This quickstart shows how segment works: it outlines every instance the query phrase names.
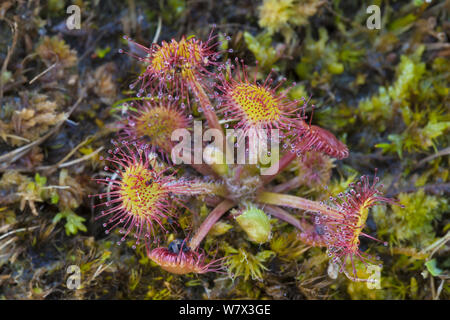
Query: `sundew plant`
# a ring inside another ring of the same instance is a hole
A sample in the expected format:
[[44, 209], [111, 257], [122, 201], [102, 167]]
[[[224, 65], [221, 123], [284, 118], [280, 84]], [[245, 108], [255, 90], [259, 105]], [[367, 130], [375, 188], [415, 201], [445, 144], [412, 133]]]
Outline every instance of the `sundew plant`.
[[[298, 239], [309, 247], [324, 247], [332, 264], [350, 280], [372, 282], [377, 280], [359, 277], [355, 265], [355, 259], [367, 266], [380, 264], [377, 257], [360, 250], [360, 238], [364, 237], [380, 241], [364, 231], [370, 208], [381, 203], [397, 205], [396, 201], [383, 196], [376, 168], [372, 177], [363, 176], [344, 191], [323, 201], [316, 201], [289, 194], [297, 185], [285, 186], [280, 193], [277, 178], [293, 161], [305, 162], [311, 154], [320, 154], [340, 160], [349, 156], [349, 149], [328, 130], [311, 124], [314, 107], [308, 105], [307, 96], [299, 100], [289, 98], [289, 92], [293, 85], [286, 87], [286, 78], [273, 70], [260, 80], [258, 67], [250, 72], [245, 62], [238, 58], [233, 60], [224, 58], [234, 49], [222, 49], [218, 35], [212, 30], [208, 38], [203, 40], [193, 36], [183, 37], [147, 47], [124, 37], [133, 48], [138, 48], [142, 55], [119, 50], [140, 61], [144, 70], [128, 87], [137, 90], [136, 98], [129, 106], [118, 126], [104, 169], [110, 177], [95, 180], [105, 186], [105, 192], [96, 195], [98, 216], [108, 234], [116, 230], [122, 235], [117, 246], [130, 237], [135, 239], [134, 248], [142, 243], [145, 247], [148, 258], [168, 272], [178, 274], [217, 272], [227, 273], [232, 277], [241, 274], [233, 263], [231, 250], [220, 250], [221, 242], [217, 240], [216, 249], [225, 253], [221, 256], [211, 256], [201, 245], [205, 238], [228, 214], [236, 220], [250, 241], [261, 245], [271, 238], [271, 218], [291, 224], [296, 229]], [[214, 130], [214, 141], [197, 141], [186, 143], [182, 157], [173, 136], [177, 130], [196, 131], [193, 125], [197, 121], [201, 127]], [[189, 205], [189, 200], [200, 195], [213, 208], [198, 226], [194, 224], [194, 218], [186, 219], [187, 215], [199, 215]], [[265, 146], [262, 151], [271, 156], [273, 170], [264, 172], [260, 159], [253, 163], [247, 161], [254, 143]], [[241, 148], [244, 152], [244, 161], [236, 162], [227, 153]], [[271, 154], [269, 143], [283, 146], [275, 154]], [[195, 171], [178, 169], [189, 164]], [[174, 233], [177, 237], [168, 241], [168, 232]], [[227, 134], [232, 128], [238, 133], [233, 136]], [[294, 214], [286, 208], [297, 209]], [[229, 35], [221, 35], [230, 41]]]

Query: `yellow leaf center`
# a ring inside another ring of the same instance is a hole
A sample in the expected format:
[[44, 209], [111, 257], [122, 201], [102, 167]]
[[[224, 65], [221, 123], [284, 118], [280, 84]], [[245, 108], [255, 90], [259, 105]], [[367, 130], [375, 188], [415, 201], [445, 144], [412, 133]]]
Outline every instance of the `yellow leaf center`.
[[279, 119], [281, 111], [272, 93], [263, 87], [252, 84], [237, 84], [232, 90], [231, 94], [232, 98], [244, 114], [247, 120], [254, 124], [271, 122]]
[[153, 181], [154, 178], [151, 171], [147, 169], [141, 164], [128, 166], [123, 174], [120, 193], [124, 207], [128, 212], [134, 216], [142, 218], [149, 215], [151, 216], [155, 210], [157, 202], [165, 195], [165, 190], [158, 183]]

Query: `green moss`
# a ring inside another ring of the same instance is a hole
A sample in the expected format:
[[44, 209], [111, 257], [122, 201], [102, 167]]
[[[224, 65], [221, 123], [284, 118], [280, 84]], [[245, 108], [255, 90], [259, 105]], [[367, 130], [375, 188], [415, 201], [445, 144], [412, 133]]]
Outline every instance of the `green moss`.
[[307, 249], [306, 245], [297, 238], [297, 232], [291, 232], [287, 233], [285, 232], [280, 234], [273, 237], [270, 242], [270, 247], [273, 252], [281, 259], [286, 260], [298, 260], [308, 248]]
[[401, 61], [396, 68], [396, 79], [392, 85], [387, 87], [380, 87], [378, 94], [371, 97], [360, 102], [358, 109], [361, 118], [364, 122], [371, 123], [376, 122], [378, 125], [378, 131], [384, 131], [386, 128], [386, 122], [392, 119], [398, 109], [405, 108], [409, 108], [411, 103], [410, 99], [419, 91], [419, 82], [423, 77], [425, 70], [425, 64], [420, 62], [420, 57], [425, 47], [420, 47], [413, 56], [409, 57], [405, 56], [401, 56]]
[[256, 254], [252, 254], [250, 251], [245, 248], [241, 247], [238, 249], [236, 249], [227, 244], [222, 247], [225, 252], [225, 257], [224, 264], [227, 268], [230, 277], [235, 278], [243, 276], [244, 280], [253, 279], [263, 279], [263, 272], [268, 269], [264, 264], [267, 260], [275, 254], [271, 251], [267, 250], [261, 251]]
[[244, 32], [244, 39], [246, 44], [248, 48], [254, 55], [259, 64], [263, 70], [268, 70], [274, 68], [276, 69], [275, 63], [277, 62], [280, 57], [280, 53], [272, 46], [272, 40], [271, 36], [267, 33], [260, 33], [254, 37], [248, 32]]
[[86, 226], [83, 223], [86, 219], [77, 215], [72, 211], [70, 209], [66, 209], [66, 210], [60, 212], [54, 217], [52, 222], [55, 223], [59, 222], [63, 217], [66, 221], [65, 226], [64, 224], [65, 230], [67, 235], [75, 235], [79, 232], [77, 231], [82, 231], [86, 232], [87, 230]]
[[441, 110], [425, 110], [417, 112], [413, 112], [407, 107], [403, 107], [401, 110], [404, 122], [407, 126], [406, 130], [399, 134], [391, 134], [387, 136], [390, 143], [380, 143], [375, 146], [382, 149], [385, 152], [390, 152], [397, 153], [401, 159], [405, 151], [409, 153], [416, 151], [424, 151], [431, 147], [435, 148], [435, 141], [450, 129], [450, 118]]
[[433, 221], [440, 218], [442, 212], [446, 210], [448, 204], [446, 199], [441, 197], [433, 196], [425, 194], [424, 189], [420, 189], [413, 193], [401, 193], [398, 195], [399, 203], [405, 207], [396, 206], [392, 206], [392, 213], [388, 214], [382, 207], [374, 208], [373, 212], [374, 219], [379, 229], [378, 231], [379, 235], [388, 234], [392, 242], [398, 244], [405, 244], [412, 245], [420, 249], [430, 244], [435, 239], [435, 233], [433, 225]]
[[243, 211], [240, 215], [235, 218], [241, 228], [244, 230], [251, 241], [260, 244], [267, 242], [270, 236], [271, 232], [271, 228], [270, 221], [267, 215], [262, 210], [257, 208], [253, 206], [250, 206]]

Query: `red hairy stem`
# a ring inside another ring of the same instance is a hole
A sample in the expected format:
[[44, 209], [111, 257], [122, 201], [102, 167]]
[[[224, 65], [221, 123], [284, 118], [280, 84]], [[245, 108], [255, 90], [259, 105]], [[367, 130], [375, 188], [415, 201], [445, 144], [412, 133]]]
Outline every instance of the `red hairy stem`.
[[339, 212], [328, 206], [315, 201], [310, 200], [296, 196], [269, 192], [261, 192], [257, 197], [257, 201], [262, 203], [267, 204], [290, 207], [312, 212], [318, 212], [324, 215], [329, 216], [333, 216], [340, 213]]
[[307, 245], [315, 247], [322, 247], [326, 246], [326, 242], [321, 234], [317, 232], [317, 230], [315, 226], [308, 223], [304, 220], [301, 221], [286, 211], [279, 207], [270, 205], [266, 205], [264, 209], [265, 211], [273, 216], [290, 224], [297, 228], [300, 232], [298, 234], [297, 238], [301, 241]]
[[216, 196], [206, 196], [205, 199], [205, 203], [209, 206], [214, 207], [221, 203], [224, 200], [220, 197]]
[[[282, 171], [298, 156], [296, 152], [292, 152], [293, 150], [289, 151], [291, 152], [286, 152], [280, 160], [279, 159], [278, 166], [278, 170], [275, 174], [271, 175], [267, 175], [262, 177], [262, 181], [265, 185], [271, 181]], [[302, 120], [300, 121], [296, 121], [295, 123], [297, 127], [302, 129], [300, 131], [306, 130], [309, 126]], [[298, 143], [301, 144], [305, 142], [303, 142]]]
[[[225, 146], [224, 143], [227, 143], [224, 136], [223, 129], [219, 122], [219, 120], [216, 114], [212, 108], [212, 104], [200, 83], [193, 78], [191, 85], [195, 95], [196, 95], [202, 108], [204, 114], [210, 128], [213, 129], [217, 129], [220, 133], [221, 137], [220, 141], [221, 145], [220, 146], [221, 150], [225, 150]], [[217, 172], [213, 174], [217, 177]]]
[[299, 187], [301, 186], [302, 182], [300, 177], [297, 176], [293, 178], [284, 183], [277, 185], [271, 189], [272, 192], [277, 193], [283, 193]]
[[264, 211], [265, 211], [269, 214], [292, 225], [298, 229], [303, 231], [304, 228], [302, 226], [299, 220], [286, 211], [281, 208], [280, 208], [276, 206], [268, 205], [264, 207]]
[[215, 196], [224, 197], [228, 195], [228, 192], [226, 188], [221, 184], [212, 183], [195, 181], [195, 182], [190, 183], [187, 187], [186, 195], [187, 194], [203, 194], [211, 196]]
[[214, 225], [220, 218], [224, 214], [236, 204], [229, 200], [224, 200], [214, 209], [210, 212], [208, 216], [203, 222], [201, 226], [200, 226], [191, 240], [189, 244], [190, 250], [196, 250], [198, 246]]
[[211, 129], [212, 128], [217, 129], [223, 134], [223, 130], [219, 122], [219, 120], [216, 114], [212, 109], [211, 111], [212, 105], [208, 97], [200, 83], [194, 79], [191, 80], [192, 84], [192, 88], [195, 94], [199, 100], [201, 106], [206, 119]]

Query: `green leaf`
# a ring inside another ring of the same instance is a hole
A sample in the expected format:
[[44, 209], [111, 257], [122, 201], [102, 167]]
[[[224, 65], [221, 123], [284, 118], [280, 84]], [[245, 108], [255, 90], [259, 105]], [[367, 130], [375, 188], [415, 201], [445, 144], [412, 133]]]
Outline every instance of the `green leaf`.
[[271, 36], [267, 33], [259, 33], [256, 37], [252, 36], [249, 32], [244, 32], [244, 39], [248, 48], [253, 54], [258, 61], [261, 67], [264, 69], [276, 68], [274, 64], [279, 58], [277, 51], [272, 45], [272, 40]]
[[412, 26], [412, 24], [416, 21], [417, 17], [413, 14], [411, 13], [407, 15], [395, 20], [388, 26], [388, 30], [392, 31], [396, 31], [399, 34], [405, 31]]
[[55, 223], [59, 222], [63, 217], [63, 214], [62, 213], [58, 213], [53, 219], [52, 222]]
[[46, 176], [42, 177], [38, 174], [40, 173], [36, 173], [35, 178], [36, 184], [42, 187], [46, 184], [47, 180]]
[[442, 272], [442, 270], [437, 267], [436, 263], [436, 259], [432, 259], [432, 260], [426, 262], [425, 265], [432, 276], [437, 276], [441, 274]]
[[74, 235], [78, 233], [78, 231], [81, 231], [86, 232], [87, 230], [86, 226], [83, 223], [86, 219], [77, 215], [72, 211], [68, 209], [65, 210], [57, 214], [53, 219], [53, 223], [57, 223], [62, 219], [60, 218], [64, 218], [66, 219], [65, 230], [67, 235]]
[[57, 194], [56, 192], [52, 194], [51, 197], [51, 203], [53, 204], [57, 204], [59, 201], [59, 197], [58, 192]]
[[108, 45], [107, 47], [102, 49], [103, 48], [98, 48], [95, 50], [95, 54], [100, 58], [101, 58], [101, 59], [105, 57], [107, 53], [108, 53], [112, 50], [111, 49]]
[[258, 252], [256, 256], [256, 258], [260, 261], [264, 262], [265, 261], [272, 256], [276, 255], [275, 254], [273, 251], [269, 250], [263, 250], [265, 251]]

